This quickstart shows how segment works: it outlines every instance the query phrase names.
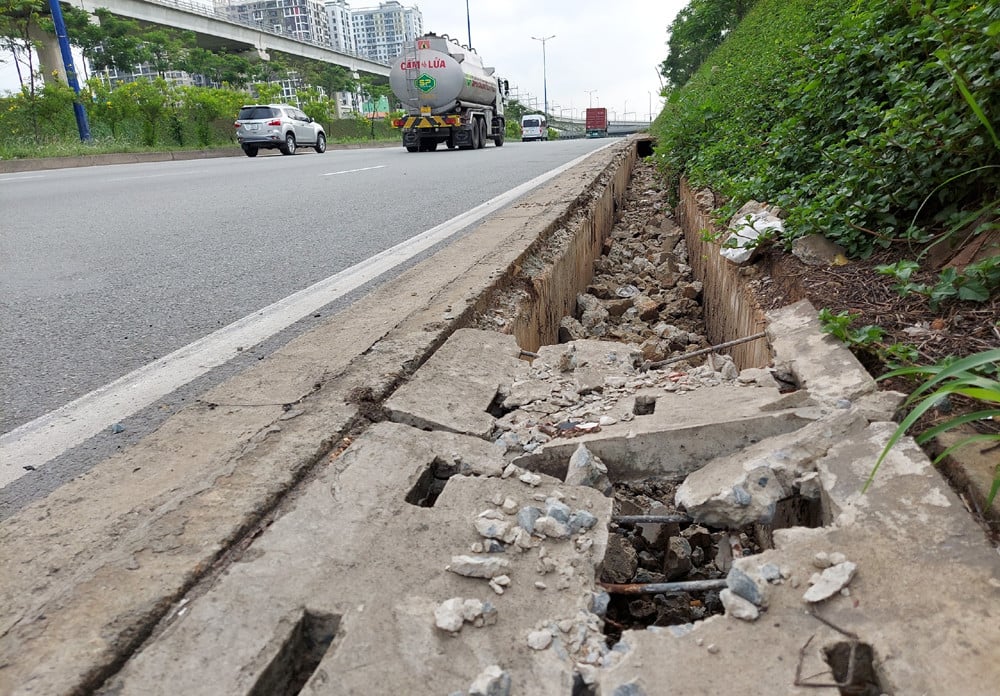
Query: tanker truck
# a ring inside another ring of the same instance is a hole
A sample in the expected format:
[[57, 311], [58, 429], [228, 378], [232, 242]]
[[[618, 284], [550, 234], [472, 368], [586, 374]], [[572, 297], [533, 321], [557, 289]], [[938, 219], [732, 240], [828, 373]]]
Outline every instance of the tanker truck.
[[472, 49], [462, 45], [447, 36], [428, 33], [407, 45], [391, 66], [389, 79], [391, 89], [401, 103], [406, 116], [392, 121], [394, 126], [401, 129], [403, 145], [409, 152], [432, 151], [442, 142], [449, 148], [470, 149], [482, 148], [488, 138], [498, 147], [503, 146], [505, 133], [504, 102], [509, 90], [507, 82], [494, 76], [495, 69], [483, 66], [480, 56]]

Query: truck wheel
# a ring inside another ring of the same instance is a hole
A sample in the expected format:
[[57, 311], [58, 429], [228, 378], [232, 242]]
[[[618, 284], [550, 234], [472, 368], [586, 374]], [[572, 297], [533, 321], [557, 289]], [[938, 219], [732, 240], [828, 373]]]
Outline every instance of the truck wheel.
[[418, 146], [414, 145], [406, 145], [405, 147], [408, 152], [413, 153], [418, 152], [419, 148]]
[[425, 151], [432, 152], [436, 150], [438, 145], [438, 141], [428, 141], [425, 146]]
[[505, 138], [505, 134], [503, 130], [498, 130], [498, 134], [493, 138], [494, 145], [497, 147], [502, 147], [504, 143]]
[[486, 143], [487, 127], [486, 121], [482, 118], [479, 122], [480, 129], [479, 130], [479, 148], [484, 148]]

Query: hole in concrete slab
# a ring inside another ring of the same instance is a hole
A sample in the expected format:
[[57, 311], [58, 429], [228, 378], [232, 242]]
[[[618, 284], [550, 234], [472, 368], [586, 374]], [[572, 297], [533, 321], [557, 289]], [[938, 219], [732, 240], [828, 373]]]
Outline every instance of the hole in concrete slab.
[[[613, 523], [601, 576], [601, 582], [615, 584], [642, 584], [725, 579], [734, 558], [754, 554], [762, 550], [752, 526], [739, 530], [728, 530], [709, 527], [686, 521], [660, 523]], [[718, 589], [685, 592], [630, 594], [612, 592], [605, 620], [605, 632], [609, 644], [616, 644], [624, 630], [687, 624], [724, 612]], [[683, 516], [673, 503], [676, 490], [684, 476], [670, 478], [661, 477], [615, 482], [615, 516], [632, 515]]]
[[824, 659], [830, 665], [841, 696], [879, 696], [885, 692], [876, 673], [875, 664], [875, 655], [872, 646], [866, 643], [854, 641], [841, 641], [823, 648]]
[[636, 142], [637, 153], [640, 158], [646, 158], [652, 156], [654, 153], [654, 141], [651, 139], [641, 139]]
[[506, 395], [498, 391], [491, 402], [486, 411], [495, 418], [501, 418], [515, 409], [505, 408], [503, 405]]
[[455, 473], [454, 466], [450, 466], [442, 459], [436, 458], [421, 474], [414, 486], [405, 497], [405, 501], [412, 505], [422, 507], [433, 507], [444, 488], [449, 478]]
[[[614, 482], [614, 516], [600, 581], [608, 585], [611, 596], [605, 622], [605, 633], [612, 646], [626, 629], [688, 624], [725, 612], [718, 594], [721, 588], [686, 591], [654, 592], [633, 586], [698, 581], [720, 581], [725, 579], [735, 558], [750, 556], [773, 547], [774, 529], [824, 526], [824, 517], [820, 500], [797, 494], [778, 501], [770, 524], [749, 524], [741, 529], [727, 529], [698, 524], [687, 518], [674, 504], [676, 490], [686, 476], [678, 474]], [[625, 518], [635, 516], [654, 516], [674, 521], [643, 522]]]
[[582, 676], [578, 673], [575, 673], [571, 696], [597, 696], [596, 685], [590, 685], [586, 684]]
[[258, 679], [248, 696], [295, 696], [299, 694], [317, 668], [335, 638], [339, 625], [341, 616], [305, 610], [301, 618], [296, 624], [279, 652]]
[[770, 524], [754, 524], [755, 538], [759, 546], [765, 549], [773, 549], [773, 534], [774, 530], [798, 527], [818, 528], [824, 526], [829, 521], [825, 519], [821, 500], [800, 495], [795, 495], [778, 501], [775, 508], [775, 513]]
[[651, 415], [654, 413], [656, 404], [656, 397], [651, 395], [637, 395], [635, 398], [633, 412], [636, 416]]

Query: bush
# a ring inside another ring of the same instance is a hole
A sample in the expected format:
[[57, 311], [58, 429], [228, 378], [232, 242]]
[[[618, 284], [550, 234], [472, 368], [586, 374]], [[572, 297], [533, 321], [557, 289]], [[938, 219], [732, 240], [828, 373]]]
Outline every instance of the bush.
[[991, 125], [1000, 115], [1000, 4], [887, 0], [850, 4], [796, 0], [762, 0], [684, 87], [671, 93], [652, 130], [659, 140], [658, 154], [668, 174], [686, 174], [696, 186], [710, 186], [730, 201], [721, 216], [726, 216], [750, 198], [779, 204], [787, 210], [786, 240], [816, 231], [844, 245], [851, 255], [864, 256], [898, 238], [924, 241], [968, 207], [997, 200], [1000, 190], [1000, 146]]

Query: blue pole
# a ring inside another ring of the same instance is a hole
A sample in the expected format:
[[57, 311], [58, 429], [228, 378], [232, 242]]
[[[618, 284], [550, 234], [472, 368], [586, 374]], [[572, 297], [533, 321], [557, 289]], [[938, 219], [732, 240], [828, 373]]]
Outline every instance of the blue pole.
[[80, 88], [77, 78], [65, 24], [61, 10], [59, 0], [49, 0], [49, 4], [69, 86], [73, 89], [77, 96], [73, 104], [76, 120], [81, 141], [87, 142], [91, 140], [89, 125], [85, 109], [79, 99]]

